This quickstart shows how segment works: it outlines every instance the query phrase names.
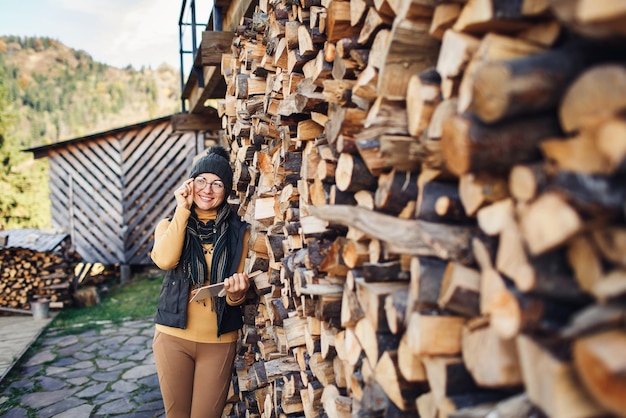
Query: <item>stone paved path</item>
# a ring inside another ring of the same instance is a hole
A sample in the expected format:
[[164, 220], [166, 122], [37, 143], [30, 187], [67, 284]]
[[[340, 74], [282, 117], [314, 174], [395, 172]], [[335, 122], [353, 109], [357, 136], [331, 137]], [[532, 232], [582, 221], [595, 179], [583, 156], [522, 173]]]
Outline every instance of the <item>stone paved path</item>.
[[32, 316], [0, 316], [0, 380], [3, 380], [15, 364], [26, 352], [31, 345], [40, 335], [52, 320], [52, 318], [34, 320]]
[[131, 321], [118, 325], [105, 323], [99, 331], [91, 329], [74, 335], [64, 335], [61, 330], [47, 329], [35, 344], [36, 352], [15, 368], [3, 380], [0, 395], [0, 416], [8, 418], [25, 418], [34, 416], [40, 418], [127, 417], [165, 417], [151, 346], [154, 326], [151, 318], [143, 321]]

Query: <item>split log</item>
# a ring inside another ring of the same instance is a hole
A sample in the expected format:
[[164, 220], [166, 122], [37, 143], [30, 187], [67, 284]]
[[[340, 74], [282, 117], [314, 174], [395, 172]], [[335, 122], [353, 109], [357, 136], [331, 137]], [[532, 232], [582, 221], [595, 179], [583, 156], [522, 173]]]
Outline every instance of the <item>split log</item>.
[[444, 98], [436, 107], [431, 118], [430, 123], [427, 129], [427, 137], [433, 140], [440, 140], [442, 136], [444, 122], [457, 113], [458, 102], [457, 98]]
[[462, 328], [466, 320], [465, 318], [457, 316], [441, 315], [429, 315], [415, 312], [410, 315], [407, 325], [406, 337], [408, 346], [415, 355], [425, 356], [426, 355], [456, 355], [461, 353]]
[[443, 34], [442, 44], [437, 63], [436, 69], [442, 78], [457, 78], [462, 76], [464, 70], [480, 45], [480, 40], [473, 36], [452, 30], [448, 30]]
[[355, 145], [359, 155], [365, 164], [370, 174], [375, 177], [379, 177], [382, 173], [390, 168], [387, 164], [380, 152], [380, 142], [378, 138], [367, 138], [369, 139], [360, 138], [355, 141]]
[[548, 47], [553, 47], [560, 38], [564, 28], [556, 19], [552, 19], [545, 21], [538, 21], [518, 34], [517, 37], [524, 40]]
[[383, 353], [390, 350], [397, 350], [400, 340], [400, 336], [389, 333], [382, 332], [378, 332], [373, 326], [367, 318], [360, 319], [355, 327], [354, 332], [366, 356], [367, 362], [372, 369], [375, 367]]
[[563, 1], [552, 0], [548, 0], [551, 9], [560, 21], [564, 22], [568, 28], [585, 36], [596, 39], [609, 39], [613, 37], [623, 37], [626, 33], [623, 25], [625, 21], [626, 10], [622, 4], [609, 1], [595, 2], [591, 0]]
[[375, 204], [376, 208], [383, 212], [390, 214], [398, 215], [404, 210], [408, 203], [413, 201], [418, 197], [417, 180], [418, 173], [404, 172], [393, 170], [388, 173], [383, 173], [378, 176], [378, 187], [375, 194]]
[[[375, 99], [368, 112], [364, 124], [364, 128], [369, 128], [378, 127], [381, 133], [408, 134], [407, 128], [408, 124], [407, 117], [407, 112], [405, 100], [405, 94], [399, 99], [391, 99], [380, 96]], [[365, 134], [361, 133], [357, 136], [360, 138], [368, 138], [370, 129]]]
[[609, 162], [609, 172], [614, 173], [624, 173], [626, 166], [626, 123], [623, 118], [611, 119], [601, 124], [592, 134], [594, 136], [597, 147], [604, 156]]
[[492, 32], [485, 35], [481, 40], [480, 46], [472, 58], [465, 71], [459, 88], [458, 101], [458, 112], [461, 113], [468, 111], [471, 102], [473, 81], [477, 69], [486, 62], [502, 60], [509, 60], [543, 52], [546, 50], [546, 47], [533, 42], [498, 34]]
[[438, 301], [439, 307], [444, 310], [454, 312], [469, 317], [479, 316], [480, 312], [480, 273], [476, 270], [451, 261], [446, 268], [441, 285], [441, 289]]
[[512, 197], [521, 202], [528, 202], [534, 199], [544, 191], [548, 182], [548, 175], [543, 163], [537, 163], [533, 164], [521, 164], [513, 166], [510, 172], [509, 179], [509, 189]]
[[473, 216], [482, 207], [488, 204], [502, 200], [509, 196], [508, 185], [506, 179], [494, 174], [482, 173], [469, 173], [461, 176], [459, 180], [459, 195], [467, 216]]
[[476, 70], [473, 81], [472, 101], [470, 108], [484, 123], [494, 123], [504, 119], [556, 108], [570, 83], [590, 62], [592, 55], [589, 51], [583, 50], [579, 46], [550, 50], [544, 53], [507, 61], [497, 61], [487, 62]]
[[389, 135], [383, 134], [378, 137], [380, 147], [379, 152], [384, 161], [384, 167], [392, 167], [401, 172], [416, 172], [420, 170], [423, 163], [428, 162], [437, 157], [437, 151], [430, 148], [425, 144], [413, 137], [404, 135]]
[[479, 226], [483, 232], [489, 236], [493, 236], [500, 235], [507, 226], [515, 222], [514, 204], [512, 199], [508, 198], [497, 201], [489, 205], [485, 206], [478, 210], [476, 217]]
[[329, 418], [351, 418], [352, 404], [351, 398], [346, 396], [340, 395], [338, 388], [332, 384], [324, 387], [323, 393], [321, 397], [321, 401], [324, 409]]
[[298, 47], [301, 54], [306, 55], [318, 55], [318, 51], [320, 51], [320, 46], [323, 45], [326, 40], [326, 38], [324, 34], [320, 32], [318, 28], [311, 28], [304, 25], [300, 25], [297, 29], [297, 35]]
[[223, 54], [230, 50], [231, 43], [235, 34], [231, 32], [204, 31], [202, 34], [202, 41], [200, 51], [201, 65], [206, 66], [216, 66], [221, 67]]
[[333, 43], [338, 41], [343, 38], [349, 38], [358, 35], [360, 30], [359, 26], [353, 26], [351, 23], [351, 17], [350, 2], [340, 1], [332, 1], [327, 9], [327, 14], [326, 27], [327, 41]]
[[442, 405], [446, 398], [452, 397], [456, 395], [467, 395], [478, 390], [478, 387], [470, 374], [466, 368], [461, 357], [455, 356], [430, 356], [422, 358], [428, 379], [429, 386], [434, 398], [435, 404]]
[[610, 175], [614, 173], [614, 168], [610, 163], [609, 158], [598, 148], [596, 140], [589, 131], [583, 131], [572, 137], [565, 139], [560, 138], [544, 141], [540, 146], [545, 159], [550, 162], [551, 166], [556, 170], [565, 171], [571, 171], [583, 174], [594, 175]]
[[440, 3], [435, 8], [429, 32], [433, 38], [442, 39], [446, 31], [453, 26], [461, 12], [462, 6], [461, 4], [453, 3]]
[[530, 24], [523, 18], [538, 15], [546, 11], [547, 5], [544, 4], [543, 8], [536, 10], [527, 7], [525, 3], [533, 3], [521, 1], [523, 2], [510, 3], [506, 2], [502, 3], [491, 0], [472, 0], [465, 4], [453, 28], [458, 31], [474, 33], [501, 32], [515, 32], [525, 28]]
[[500, 336], [505, 339], [509, 339], [524, 333], [532, 333], [557, 334], [563, 329], [575, 312], [581, 308], [581, 304], [567, 304], [555, 299], [542, 298], [529, 294], [524, 294], [513, 288], [501, 291], [492, 298], [490, 310], [491, 314], [491, 324]]
[[333, 362], [328, 360], [325, 360], [319, 352], [315, 352], [310, 354], [309, 367], [314, 376], [320, 381], [324, 387], [331, 385], [335, 382], [335, 375], [334, 371]]
[[623, 396], [626, 391], [626, 379], [625, 375], [626, 363], [622, 354], [626, 348], [626, 333], [622, 330], [614, 330], [612, 331], [600, 332], [583, 338], [577, 339], [574, 343], [573, 354], [576, 371], [587, 389], [598, 403], [611, 412], [619, 416], [626, 416], [626, 401]]
[[626, 69], [623, 65], [611, 64], [606, 64], [593, 67], [585, 71], [570, 85], [565, 94], [559, 108], [559, 117], [563, 130], [568, 133], [576, 131], [586, 126], [591, 126], [616, 115], [626, 107], [626, 101], [624, 93], [626, 89]]
[[503, 229], [500, 234], [499, 244], [496, 262], [496, 269], [514, 281], [517, 287], [522, 291], [567, 300], [580, 300], [586, 298], [575, 279], [566, 256], [566, 249], [562, 247], [537, 255], [527, 255], [522, 237], [515, 223], [510, 221]]
[[426, 309], [433, 309], [437, 308], [444, 274], [448, 263], [444, 260], [436, 257], [417, 256], [412, 258], [411, 263], [411, 278], [409, 290], [409, 299], [407, 306], [406, 318], [408, 318], [411, 312]]
[[344, 263], [342, 256], [343, 248], [347, 242], [346, 237], [338, 237], [328, 249], [322, 262], [318, 267], [319, 271], [323, 271], [332, 276], [345, 276], [350, 268]]
[[474, 227], [435, 224], [422, 221], [400, 219], [367, 210], [359, 207], [336, 206], [311, 207], [311, 214], [319, 218], [358, 228], [374, 238], [385, 241], [391, 251], [408, 254], [434, 256], [446, 259], [453, 259], [466, 264], [472, 264], [472, 255], [469, 246], [471, 236], [476, 232]]
[[307, 324], [306, 318], [292, 317], [290, 318], [286, 318], [283, 322], [283, 326], [285, 331], [285, 335], [287, 342], [288, 348], [293, 348], [302, 345], [306, 345], [305, 336], [305, 331]]
[[352, 90], [352, 100], [357, 101], [359, 100], [365, 103], [365, 105], [360, 105], [364, 110], [368, 108], [370, 103], [371, 103], [376, 99], [377, 95], [376, 87], [378, 78], [378, 70], [374, 67], [368, 65], [358, 76]]
[[399, 367], [397, 351], [385, 351], [379, 360], [375, 368], [374, 377], [392, 402], [402, 411], [415, 411], [416, 406], [415, 401], [416, 397], [427, 391], [425, 384], [420, 385], [407, 381], [402, 375]]
[[410, 76], [434, 65], [439, 48], [438, 41], [429, 35], [430, 22], [395, 19], [390, 34], [389, 44], [386, 50], [378, 79], [378, 92], [380, 96], [392, 99], [404, 99], [406, 95], [406, 90]]
[[397, 352], [397, 360], [398, 366], [402, 375], [407, 381], [414, 382], [427, 382], [427, 378], [426, 371], [423, 364], [421, 356], [414, 353], [408, 345], [406, 334], [401, 337], [401, 338]]
[[357, 297], [360, 305], [366, 317], [373, 328], [378, 332], [389, 333], [390, 329], [387, 323], [387, 317], [385, 311], [385, 301], [387, 296], [399, 290], [406, 289], [409, 284], [402, 282], [380, 282], [368, 283], [363, 280], [357, 280]]
[[504, 339], [499, 336], [493, 327], [486, 325], [473, 328], [465, 325], [463, 332], [462, 354], [465, 365], [475, 381], [479, 386], [491, 388], [518, 387], [523, 385], [523, 383], [516, 345], [513, 339]]
[[558, 136], [560, 129], [557, 121], [553, 116], [549, 115], [530, 116], [505, 121], [492, 125], [485, 125], [474, 117], [459, 115], [453, 117], [445, 123], [442, 136], [442, 148], [447, 168], [453, 173], [460, 176], [469, 172], [478, 172], [482, 171], [497, 172], [506, 169], [515, 164], [539, 159], [538, 146], [541, 141]]
[[409, 290], [408, 286], [395, 291], [386, 297], [385, 302], [385, 313], [388, 327], [391, 333], [395, 334], [399, 334], [403, 333], [405, 329], [407, 306]]
[[539, 341], [529, 336], [518, 336], [517, 343], [525, 386], [529, 399], [550, 417], [567, 417], [576, 418], [604, 416], [605, 412], [590, 396], [582, 386], [577, 377], [573, 366], [570, 361], [559, 358], [553, 351], [549, 349]]
[[349, 240], [346, 244], [343, 249], [342, 256], [346, 265], [351, 269], [362, 267], [363, 264], [369, 260], [369, 252], [368, 247], [365, 243], [354, 240]]
[[366, 190], [374, 190], [376, 186], [377, 180], [369, 171], [362, 158], [346, 153], [341, 153], [337, 162], [337, 168], [335, 176], [337, 187], [342, 191], [350, 191], [354, 192], [365, 189]]
[[577, 233], [581, 231], [584, 225], [580, 215], [559, 195], [555, 193], [544, 193], [527, 208], [522, 214], [520, 222], [520, 226], [524, 240], [531, 254], [538, 255], [555, 248], [563, 244]]
[[471, 224], [475, 222], [466, 215], [459, 193], [459, 186], [457, 182], [435, 180], [429, 181], [425, 181], [420, 177], [419, 182], [419, 195], [417, 201], [415, 212], [415, 217], [420, 220], [452, 224]]
[[594, 244], [591, 237], [585, 234], [580, 234], [571, 239], [567, 247], [567, 260], [573, 271], [578, 286], [585, 292], [591, 293], [596, 285], [602, 280], [604, 267], [598, 249]]
[[355, 289], [354, 290], [350, 289], [346, 283], [343, 294], [341, 309], [341, 325], [344, 327], [350, 327], [355, 325], [365, 314], [357, 297]]
[[406, 1], [390, 0], [389, 5], [395, 14], [396, 18], [404, 18], [414, 20], [422, 18], [432, 18], [435, 6], [439, 3], [437, 0], [412, 0]]
[[357, 40], [357, 43], [364, 45], [368, 44], [373, 38], [378, 30], [391, 27], [393, 21], [392, 17], [380, 13], [374, 8], [370, 7], [365, 16], [359, 36]]
[[408, 121], [408, 130], [409, 134], [415, 137], [419, 137], [428, 126], [433, 113], [436, 107], [442, 100], [440, 84], [441, 84], [441, 77], [437, 71], [433, 68], [430, 68], [410, 77], [407, 87], [406, 100], [406, 105]]

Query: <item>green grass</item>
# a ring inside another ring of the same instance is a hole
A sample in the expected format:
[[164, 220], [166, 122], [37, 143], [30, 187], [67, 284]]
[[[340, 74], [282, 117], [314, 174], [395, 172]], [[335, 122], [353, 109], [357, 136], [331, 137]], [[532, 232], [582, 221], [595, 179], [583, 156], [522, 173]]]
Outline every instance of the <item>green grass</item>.
[[61, 329], [83, 331], [87, 328], [98, 328], [104, 323], [118, 323], [129, 320], [142, 319], [153, 316], [156, 311], [156, 307], [163, 275], [161, 274], [154, 276], [142, 273], [136, 275], [128, 282], [123, 285], [116, 284], [106, 293], [101, 295], [99, 304], [86, 307], [72, 307], [66, 308], [59, 312], [50, 325], [52, 328]]

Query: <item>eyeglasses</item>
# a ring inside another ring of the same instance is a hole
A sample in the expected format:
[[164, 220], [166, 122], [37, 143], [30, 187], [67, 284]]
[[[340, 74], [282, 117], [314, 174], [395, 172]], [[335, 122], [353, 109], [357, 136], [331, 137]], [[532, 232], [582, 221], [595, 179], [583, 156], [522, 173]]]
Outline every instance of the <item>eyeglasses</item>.
[[198, 177], [194, 178], [194, 187], [199, 190], [203, 190], [208, 184], [211, 190], [216, 194], [224, 192], [225, 187], [223, 182], [218, 180], [217, 181], [209, 182], [203, 177]]

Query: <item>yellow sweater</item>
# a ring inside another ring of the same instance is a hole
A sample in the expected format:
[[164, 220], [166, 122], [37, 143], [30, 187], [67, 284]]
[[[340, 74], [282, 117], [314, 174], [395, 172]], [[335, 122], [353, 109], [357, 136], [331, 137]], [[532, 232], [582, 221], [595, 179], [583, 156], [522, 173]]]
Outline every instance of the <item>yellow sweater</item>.
[[[161, 332], [191, 341], [205, 343], [229, 343], [237, 340], [239, 331], [233, 331], [217, 337], [217, 313], [212, 309], [212, 305], [209, 300], [190, 303], [187, 315], [187, 327], [183, 329], [157, 324], [156, 328]], [[178, 207], [171, 220], [164, 219], [159, 222], [156, 228], [153, 248], [151, 256], [156, 265], [163, 270], [168, 270], [176, 266], [181, 256], [187, 222], [192, 211]], [[215, 210], [209, 211], [204, 211], [196, 209], [198, 219], [203, 222], [216, 219], [217, 212]], [[237, 271], [243, 272], [245, 260], [248, 252], [248, 245], [249, 231], [246, 231], [244, 238], [244, 247]], [[203, 244], [207, 266], [211, 268], [213, 249], [213, 244]], [[228, 297], [226, 303], [230, 303]]]

